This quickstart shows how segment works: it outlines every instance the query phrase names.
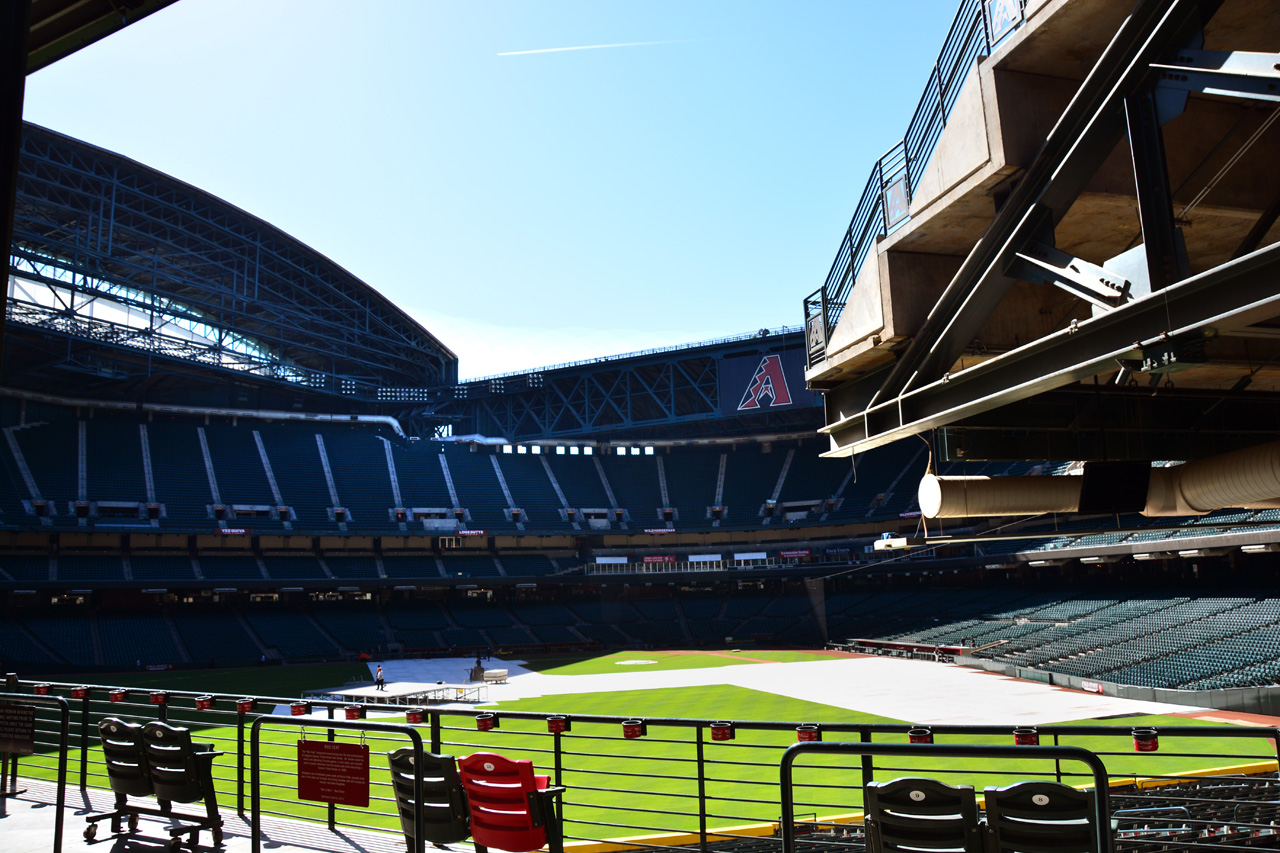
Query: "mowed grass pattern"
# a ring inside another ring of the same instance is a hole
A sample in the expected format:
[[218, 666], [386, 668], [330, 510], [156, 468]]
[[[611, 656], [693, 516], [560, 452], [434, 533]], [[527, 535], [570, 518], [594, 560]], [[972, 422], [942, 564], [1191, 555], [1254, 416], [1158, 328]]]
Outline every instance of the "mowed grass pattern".
[[[792, 721], [779, 731], [739, 729], [733, 742], [711, 742], [709, 730], [701, 733], [706, 785], [703, 795], [710, 828], [776, 821], [780, 815], [779, 764], [783, 750], [795, 741], [795, 723], [852, 725], [902, 722], [732, 685], [539, 697], [484, 707], [486, 711], [534, 713], [535, 719], [504, 718], [498, 731], [477, 732], [471, 714], [444, 716], [443, 751], [460, 757], [479, 750], [533, 760], [541, 772], [555, 775], [554, 741], [541, 715], [549, 714], [614, 716], [647, 719]], [[624, 741], [620, 725], [578, 723], [562, 739], [562, 784], [566, 785], [566, 832], [570, 837], [613, 838], [672, 831], [695, 831], [699, 828], [698, 731], [694, 726], [651, 724], [646, 738]], [[1246, 762], [1275, 754], [1268, 740], [1253, 738], [1162, 738], [1160, 754], [1133, 754], [1128, 731], [1134, 725], [1196, 725], [1195, 721], [1173, 717], [1136, 717], [1104, 721], [1117, 727], [1116, 737], [1084, 737], [1061, 741], [1100, 753], [1112, 776], [1173, 774]], [[325, 739], [324, 729], [264, 728], [261, 751], [264, 811], [323, 821], [327, 807], [297, 801], [294, 757], [299, 738]], [[859, 810], [861, 774], [858, 756], [804, 758], [796, 770], [798, 812], [829, 816]], [[1051, 764], [1030, 759], [1009, 761], [884, 759], [876, 777], [885, 780], [904, 775], [924, 775], [977, 787], [1014, 782], [1054, 770]], [[364, 740], [371, 748], [372, 801], [369, 810], [339, 808], [340, 823], [399, 831], [384, 753], [407, 743], [403, 738], [369, 734]], [[235, 808], [236, 730], [225, 721], [174, 708], [174, 718], [204, 723], [196, 736], [227, 752], [216, 764], [220, 805], [226, 810]], [[614, 672], [619, 655], [591, 660], [560, 661], [544, 671], [558, 673], [577, 667]], [[227, 674], [216, 687], [206, 678], [204, 688], [226, 693], [242, 688], [247, 671]], [[703, 657], [697, 665], [719, 665], [716, 655], [669, 655], [659, 663], [679, 667]], [[47, 756], [22, 762], [25, 775], [52, 777], [52, 765]], [[99, 750], [89, 752], [90, 784], [107, 787]], [[967, 742], [1008, 745], [1010, 736], [971, 737]], [[339, 731], [338, 740], [359, 743], [360, 736]], [[316, 668], [312, 675], [329, 679], [338, 673]], [[882, 738], [902, 743], [906, 737], [896, 733]], [[430, 728], [419, 729], [429, 748]], [[1174, 752], [1199, 753], [1200, 758], [1177, 756]], [[144, 718], [152, 709], [131, 708]], [[649, 653], [637, 657], [651, 661], [659, 656]], [[828, 732], [829, 742], [842, 736]], [[1063, 765], [1068, 772], [1084, 768]]]

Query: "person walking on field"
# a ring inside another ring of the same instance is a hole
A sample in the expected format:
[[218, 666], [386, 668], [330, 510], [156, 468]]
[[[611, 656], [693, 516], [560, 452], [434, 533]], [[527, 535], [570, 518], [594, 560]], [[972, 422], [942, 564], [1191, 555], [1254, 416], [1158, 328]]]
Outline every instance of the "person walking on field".
[[377, 667], [375, 678], [376, 685], [376, 689], [380, 691], [385, 690], [385, 685], [383, 671], [380, 663]]

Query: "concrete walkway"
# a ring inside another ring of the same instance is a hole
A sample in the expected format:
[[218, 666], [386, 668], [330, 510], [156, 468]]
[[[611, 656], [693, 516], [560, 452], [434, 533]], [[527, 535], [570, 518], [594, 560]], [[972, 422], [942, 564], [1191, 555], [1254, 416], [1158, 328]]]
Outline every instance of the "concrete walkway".
[[[69, 785], [64, 816], [63, 852], [73, 853], [166, 853], [168, 840], [167, 821], [143, 816], [137, 833], [111, 837], [109, 822], [101, 822], [96, 841], [88, 842], [83, 837], [86, 815], [109, 811], [113, 806], [113, 796], [108, 792], [92, 790], [84, 793]], [[405, 843], [402, 835], [345, 829], [333, 834], [322, 824], [264, 818], [262, 850], [278, 853], [405, 853]], [[19, 785], [28, 791], [15, 798], [0, 799], [0, 849], [5, 853], [50, 853], [53, 849], [54, 819], [56, 792], [54, 785], [22, 778]], [[201, 832], [199, 850], [220, 850], [229, 853], [249, 853], [251, 846], [248, 820], [235, 814], [233, 801], [230, 808], [220, 802], [222, 816], [225, 823], [223, 847], [214, 848], [209, 832]], [[473, 853], [471, 845], [450, 845], [458, 853]], [[181, 811], [202, 811], [202, 805], [176, 806]], [[183, 836], [183, 850], [190, 851]]]

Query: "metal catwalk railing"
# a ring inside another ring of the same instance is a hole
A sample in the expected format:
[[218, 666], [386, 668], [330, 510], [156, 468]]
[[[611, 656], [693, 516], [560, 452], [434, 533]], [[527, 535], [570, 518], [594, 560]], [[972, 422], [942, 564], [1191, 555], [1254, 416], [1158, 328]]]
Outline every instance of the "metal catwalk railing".
[[[1275, 777], [1277, 728], [1210, 725], [1156, 725], [1152, 730], [1134, 730], [1128, 725], [1053, 725], [1015, 730], [1013, 726], [876, 724], [652, 718], [493, 711], [454, 707], [416, 709], [409, 720], [430, 752], [462, 756], [481, 750], [529, 760], [567, 790], [563, 808], [567, 842], [622, 838], [622, 849], [660, 847], [693, 851], [750, 847], [780, 853], [783, 794], [779, 775], [785, 750], [799, 740], [865, 744], [965, 744], [1000, 753], [1013, 744], [1082, 748], [1105, 766], [1112, 800], [1119, 839], [1151, 840], [1159, 831], [1212, 840], [1225, 825], [1233, 838], [1245, 832], [1269, 834], [1280, 793]], [[96, 724], [108, 715], [138, 722], [161, 719], [198, 730], [198, 739], [225, 753], [214, 766], [221, 807], [247, 814], [257, 797], [259, 814], [397, 834], [400, 829], [384, 753], [409, 744], [402, 735], [387, 731], [334, 732], [322, 723], [370, 714], [385, 722], [400, 722], [411, 709], [292, 699], [18, 681], [9, 690], [67, 698], [72, 711], [68, 780], [82, 788], [108, 788]], [[982, 787], [1043, 779], [1078, 786], [1093, 785], [1094, 772], [1028, 749], [1025, 758], [975, 761], [953, 757], [964, 750], [901, 750], [896, 748], [856, 755], [810, 756], [789, 768], [788, 801], [798, 829], [808, 842], [860, 848], [862, 791], [868, 783], [911, 775]], [[367, 809], [298, 800], [298, 742], [307, 739], [367, 744], [370, 748], [370, 795]], [[59, 758], [57, 721], [51, 713], [38, 709], [37, 754], [20, 759], [22, 777], [54, 778]], [[313, 729], [260, 723], [258, 773], [253, 772], [251, 733], [258, 717], [294, 710], [319, 715]], [[1145, 807], [1185, 812], [1132, 812]]]
[[978, 57], [986, 55], [1023, 23], [1024, 0], [962, 0], [904, 136], [876, 161], [823, 286], [803, 300], [809, 368], [825, 359], [826, 344], [850, 296], [857, 275], [878, 237], [888, 234], [909, 219], [909, 205], [950, 116], [967, 76]]

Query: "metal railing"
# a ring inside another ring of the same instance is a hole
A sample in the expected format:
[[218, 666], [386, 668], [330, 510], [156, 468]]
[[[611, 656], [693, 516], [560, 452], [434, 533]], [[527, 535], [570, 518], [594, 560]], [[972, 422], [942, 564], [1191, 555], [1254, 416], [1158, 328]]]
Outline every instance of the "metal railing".
[[[1092, 777], [1088, 786], [1095, 792], [1091, 825], [1099, 853], [1108, 850], [1110, 833], [1108, 800], [1109, 782], [1106, 767], [1095, 753], [1078, 747], [912, 743], [822, 743], [810, 742], [793, 744], [783, 755], [780, 776], [782, 853], [796, 853], [795, 789], [796, 762], [804, 755], [817, 756], [839, 754], [848, 754], [872, 759], [876, 757], [905, 758], [917, 757], [924, 760], [994, 758], [1020, 762], [1030, 759], [1039, 762], [1053, 762], [1055, 773], [1060, 773], [1062, 761], [1083, 763]], [[806, 768], [821, 773], [823, 768]]]
[[[638, 719], [607, 715], [573, 715], [552, 722], [546, 712], [497, 711], [482, 723], [472, 708], [422, 708], [421, 723], [413, 726], [430, 752], [463, 755], [483, 750], [531, 760], [557, 784], [568, 787], [563, 806], [567, 840], [621, 839], [623, 848], [665, 847], [706, 853], [709, 842], [767, 840], [780, 845], [782, 796], [778, 772], [786, 749], [802, 737], [861, 744], [901, 744], [921, 733], [913, 725], [654, 718]], [[53, 778], [58, 760], [67, 761], [81, 788], [108, 788], [98, 742], [97, 722], [108, 715], [139, 722], [158, 719], [200, 730], [200, 738], [226, 754], [213, 765], [223, 808], [326, 824], [332, 830], [354, 828], [399, 834], [400, 826], [384, 753], [406, 744], [403, 726], [362, 726], [358, 736], [372, 747], [369, 808], [302, 803], [297, 797], [297, 731], [308, 723], [299, 716], [287, 729], [263, 718], [300, 700], [56, 683], [39, 687], [50, 696], [70, 697], [74, 717], [69, 748], [58, 748], [58, 724], [48, 713], [38, 718], [38, 754], [24, 761], [24, 776]], [[1262, 782], [1270, 799], [1280, 798], [1275, 786], [1277, 728], [1224, 726], [1159, 726], [1160, 752], [1134, 753], [1129, 727], [1098, 725], [1039, 726], [1036, 739], [1049, 746], [1083, 746], [1107, 765], [1110, 786], [1139, 790], [1211, 775], [1202, 768], [1228, 766], [1234, 774], [1269, 774]], [[1093, 776], [1060, 765], [1030, 768], [1022, 761], [1005, 765], [947, 765], [928, 755], [878, 762], [866, 754], [851, 764], [825, 760], [818, 778], [793, 786], [792, 809], [815, 815], [812, 824], [849, 832], [859, 825], [862, 790], [869, 781], [928, 774], [968, 783], [1002, 784], [1036, 778], [1089, 786]], [[1013, 743], [1013, 726], [934, 725], [926, 733], [941, 744]], [[311, 726], [329, 740], [357, 736], [336, 730], [349, 703], [310, 699]], [[361, 713], [396, 715], [410, 710], [382, 705], [361, 705]], [[253, 760], [254, 729], [259, 720], [258, 761]], [[27, 681], [17, 688], [30, 693], [37, 686]]]
[[826, 345], [850, 296], [857, 275], [877, 239], [908, 221], [910, 204], [970, 70], [978, 58], [985, 55], [1022, 24], [1025, 0], [962, 0], [904, 136], [876, 161], [823, 286], [803, 300], [809, 368], [825, 359]]
[[[51, 853], [62, 853], [65, 813], [65, 797], [67, 784], [70, 722], [70, 707], [66, 699], [58, 696], [26, 694], [11, 689], [8, 693], [0, 693], [0, 707], [17, 707], [30, 706], [37, 709], [48, 709], [43, 733], [56, 736], [56, 741], [46, 739], [45, 743], [54, 746], [55, 754], [52, 769], [56, 786], [53, 840], [50, 847]], [[25, 793], [18, 787], [20, 751], [5, 751], [8, 747], [17, 745], [9, 738], [15, 738], [17, 731], [7, 730], [0, 733], [0, 801]], [[42, 727], [37, 724], [36, 742], [39, 746]], [[46, 728], [51, 722], [55, 725], [55, 729]], [[51, 719], [56, 714], [56, 723]]]

